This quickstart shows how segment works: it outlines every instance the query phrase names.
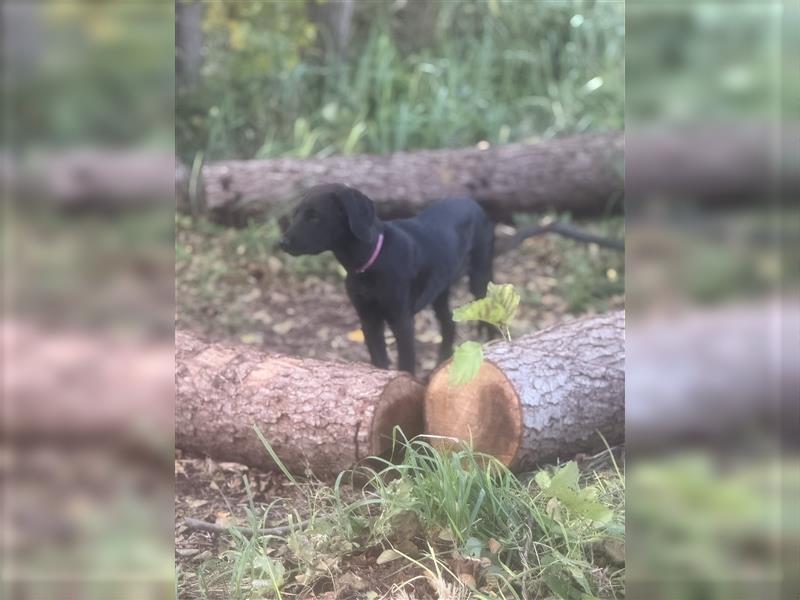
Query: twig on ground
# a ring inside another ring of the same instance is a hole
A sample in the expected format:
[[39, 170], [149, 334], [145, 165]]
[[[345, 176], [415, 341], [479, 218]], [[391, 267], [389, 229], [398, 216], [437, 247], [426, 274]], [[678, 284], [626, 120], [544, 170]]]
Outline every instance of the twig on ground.
[[606, 248], [624, 252], [624, 241], [620, 240], [607, 238], [584, 231], [568, 223], [560, 221], [553, 221], [543, 225], [532, 225], [520, 228], [513, 236], [500, 240], [496, 250], [496, 255], [501, 255], [517, 247], [525, 240], [532, 237], [549, 233], [553, 233], [585, 243], [593, 243]]
[[[190, 517], [186, 517], [183, 522], [189, 529], [206, 531], [214, 533], [225, 533], [231, 529], [235, 529], [244, 535], [253, 535], [254, 531], [253, 528], [237, 526], [225, 526], [211, 523]], [[310, 522], [310, 520], [305, 520], [297, 523], [267, 528], [260, 528], [254, 532], [263, 535], [280, 535], [301, 528], [306, 527]]]

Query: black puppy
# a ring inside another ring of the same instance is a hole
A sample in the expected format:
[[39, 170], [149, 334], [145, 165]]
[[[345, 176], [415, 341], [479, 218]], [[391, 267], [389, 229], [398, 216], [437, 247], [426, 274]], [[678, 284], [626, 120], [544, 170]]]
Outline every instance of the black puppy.
[[315, 187], [308, 191], [294, 211], [292, 221], [280, 243], [281, 249], [293, 255], [317, 254], [330, 249], [347, 271], [346, 291], [359, 316], [372, 364], [387, 369], [389, 362], [384, 335], [384, 324], [388, 323], [397, 341], [399, 369], [415, 372], [414, 333], [414, 314], [431, 303], [441, 327], [442, 340], [439, 359], [444, 360], [451, 355], [455, 332], [449, 301], [449, 288], [465, 273], [469, 274], [470, 289], [477, 299], [484, 297], [492, 274], [494, 236], [493, 226], [480, 206], [473, 200], [461, 198], [443, 200], [432, 205], [414, 218], [385, 221], [377, 219], [373, 202], [359, 191], [341, 184], [328, 184]]

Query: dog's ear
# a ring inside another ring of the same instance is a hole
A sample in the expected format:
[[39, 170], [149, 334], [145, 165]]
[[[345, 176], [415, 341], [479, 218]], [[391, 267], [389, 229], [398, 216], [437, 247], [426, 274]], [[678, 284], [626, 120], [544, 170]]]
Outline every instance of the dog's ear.
[[347, 216], [350, 229], [354, 236], [364, 242], [373, 242], [376, 236], [376, 215], [373, 202], [366, 196], [358, 190], [351, 188], [347, 188], [338, 195], [340, 199], [342, 206]]

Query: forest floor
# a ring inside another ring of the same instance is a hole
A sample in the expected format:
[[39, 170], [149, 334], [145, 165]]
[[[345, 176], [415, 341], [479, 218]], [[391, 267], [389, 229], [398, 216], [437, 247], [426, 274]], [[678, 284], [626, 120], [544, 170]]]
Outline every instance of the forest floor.
[[[278, 233], [274, 223], [255, 224], [243, 229], [231, 229], [179, 215], [176, 230], [176, 327], [212, 339], [255, 345], [268, 351], [305, 357], [368, 361], [355, 313], [345, 296], [342, 271], [328, 253], [314, 257], [292, 258], [273, 250]], [[277, 473], [261, 472], [236, 463], [219, 463], [207, 458], [185, 456], [179, 451], [175, 461], [175, 537], [179, 597], [189, 599], [208, 597], [263, 597], [230, 591], [230, 572], [205, 566], [219, 563], [220, 557], [238, 552], [241, 557], [241, 541], [222, 535], [189, 529], [183, 522], [188, 516], [222, 525], [249, 524], [248, 510], [262, 513], [270, 504], [269, 522], [282, 523], [284, 515], [308, 511], [307, 489], [296, 485]], [[521, 295], [520, 309], [511, 330], [512, 337], [532, 332], [574, 317], [624, 307], [624, 257], [620, 253], [551, 236], [532, 238], [495, 261], [495, 283], [512, 283]], [[330, 598], [373, 597], [372, 593], [384, 594], [425, 571], [420, 566], [398, 570], [395, 562], [376, 564], [378, 549], [371, 548], [337, 563], [337, 572], [350, 574], [343, 580], [321, 578], [328, 584], [309, 587], [304, 595]], [[416, 318], [418, 374], [424, 376], [434, 368], [440, 337], [431, 309], [424, 309]], [[621, 237], [622, 219], [581, 225], [592, 231]], [[420, 576], [413, 590], [417, 597], [437, 597], [434, 583]], [[462, 280], [451, 296], [454, 308], [472, 300]], [[459, 326], [458, 343], [477, 335], [470, 327]], [[395, 358], [394, 339], [388, 335], [390, 357]], [[262, 589], [265, 598], [272, 592]]]
[[[211, 339], [256, 345], [268, 351], [306, 357], [368, 362], [368, 356], [355, 313], [344, 291], [344, 273], [329, 253], [310, 257], [292, 257], [272, 249], [278, 234], [272, 223], [235, 230], [182, 216], [178, 220], [176, 247], [176, 327]], [[512, 336], [530, 333], [574, 317], [624, 307], [624, 254], [549, 235], [526, 240], [520, 247], [496, 258], [494, 268], [494, 283], [511, 283], [522, 296], [518, 313], [511, 329]], [[423, 376], [434, 368], [441, 336], [430, 306], [416, 316], [418, 370]], [[621, 237], [621, 218], [585, 227], [612, 237]], [[453, 308], [472, 300], [464, 277], [450, 294]], [[457, 343], [475, 336], [476, 330], [459, 325]], [[387, 331], [390, 358], [396, 357], [393, 336]]]

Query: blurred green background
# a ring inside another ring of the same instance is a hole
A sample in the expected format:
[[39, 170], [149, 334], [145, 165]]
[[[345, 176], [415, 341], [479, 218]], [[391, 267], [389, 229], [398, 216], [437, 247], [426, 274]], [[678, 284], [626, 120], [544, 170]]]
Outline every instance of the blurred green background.
[[179, 3], [176, 138], [179, 157], [189, 165], [198, 151], [208, 160], [283, 156], [318, 157], [334, 154], [381, 153], [410, 149], [466, 146], [485, 140], [494, 144], [596, 129], [620, 129], [623, 124], [624, 73], [624, 3], [572, 0], [561, 2], [523, 2], [515, 0], [469, 0], [461, 2], [352, 2], [350, 15], [341, 15], [347, 4], [320, 2], [213, 2], [205, 4]]

